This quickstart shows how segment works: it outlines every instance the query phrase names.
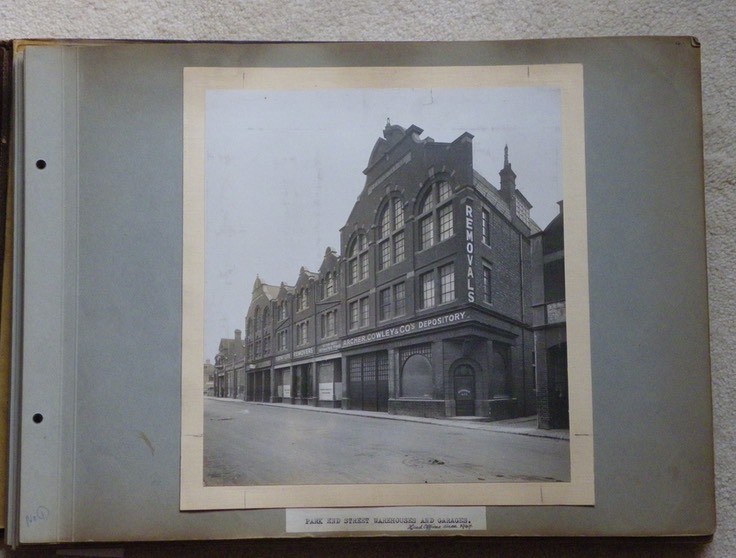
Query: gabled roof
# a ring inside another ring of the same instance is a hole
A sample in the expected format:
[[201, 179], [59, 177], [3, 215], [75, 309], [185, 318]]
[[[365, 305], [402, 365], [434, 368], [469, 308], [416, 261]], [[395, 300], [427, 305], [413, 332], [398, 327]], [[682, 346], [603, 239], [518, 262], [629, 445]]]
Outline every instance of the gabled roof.
[[319, 274], [315, 272], [310, 271], [302, 266], [300, 269], [298, 278], [295, 285], [295, 288], [298, 287], [306, 281], [312, 280], [316, 280], [319, 276]]
[[273, 300], [278, 294], [280, 286], [271, 285], [264, 283], [260, 280], [259, 276], [257, 275], [253, 286], [252, 293], [252, 297], [254, 301], [260, 294], [265, 295], [269, 300]]
[[338, 264], [338, 257], [336, 251], [329, 247], [325, 251], [324, 257], [319, 269], [319, 273], [323, 274], [329, 271], [332, 271], [337, 268]]

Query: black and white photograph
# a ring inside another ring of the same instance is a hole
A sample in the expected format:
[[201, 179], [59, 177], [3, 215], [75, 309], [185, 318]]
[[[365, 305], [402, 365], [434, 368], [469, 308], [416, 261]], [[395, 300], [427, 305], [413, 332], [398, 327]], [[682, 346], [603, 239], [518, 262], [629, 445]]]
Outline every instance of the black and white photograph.
[[203, 487], [262, 487], [352, 485], [476, 485], [571, 482], [570, 407], [568, 364], [562, 92], [555, 86], [454, 87], [443, 83], [437, 87], [243, 88], [208, 89], [204, 95], [203, 226], [203, 305], [201, 381]]

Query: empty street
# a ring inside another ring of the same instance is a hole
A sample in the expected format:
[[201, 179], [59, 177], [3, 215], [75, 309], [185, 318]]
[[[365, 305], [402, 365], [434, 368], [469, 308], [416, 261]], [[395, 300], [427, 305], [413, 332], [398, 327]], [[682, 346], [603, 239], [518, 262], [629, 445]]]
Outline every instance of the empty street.
[[490, 423], [474, 424], [458, 421], [413, 421], [387, 415], [343, 412], [322, 412], [301, 407], [256, 404], [239, 401], [205, 398], [204, 431], [205, 484], [209, 486], [228, 485], [340, 484], [369, 483], [411, 483], [569, 481], [569, 443], [565, 440], [492, 431]]

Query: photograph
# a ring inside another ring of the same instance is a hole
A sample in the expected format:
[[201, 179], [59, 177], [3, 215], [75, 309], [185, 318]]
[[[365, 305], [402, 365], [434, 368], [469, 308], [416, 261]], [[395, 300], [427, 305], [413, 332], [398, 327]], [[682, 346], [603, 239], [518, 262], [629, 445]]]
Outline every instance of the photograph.
[[570, 404], [567, 333], [563, 139], [565, 134], [562, 88], [548, 85], [452, 86], [442, 82], [420, 86], [352, 87], [214, 87], [203, 90], [202, 225], [202, 322], [200, 370], [202, 487], [426, 486], [571, 483]]

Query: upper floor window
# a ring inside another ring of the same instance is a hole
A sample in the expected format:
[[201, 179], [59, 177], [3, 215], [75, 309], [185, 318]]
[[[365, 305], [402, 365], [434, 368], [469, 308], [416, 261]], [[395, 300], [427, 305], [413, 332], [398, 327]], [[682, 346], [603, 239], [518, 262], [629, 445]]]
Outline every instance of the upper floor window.
[[268, 308], [264, 308], [262, 320], [262, 328], [265, 330], [269, 329], [270, 323], [269, 321], [270, 317], [270, 313]]
[[455, 280], [454, 265], [452, 263], [439, 268], [440, 292], [440, 303], [444, 303], [449, 302], [455, 299]]
[[368, 249], [368, 242], [365, 234], [360, 234], [353, 239], [354, 240], [350, 243], [348, 251], [348, 284], [352, 284], [362, 280], [368, 277], [369, 268]]
[[491, 216], [489, 211], [484, 208], [481, 213], [482, 215], [482, 242], [487, 245], [490, 245], [491, 227]]
[[297, 292], [296, 301], [296, 307], [297, 305], [296, 311], [299, 312], [305, 310], [308, 306], [308, 302], [309, 290], [306, 288], [302, 288]]
[[348, 318], [349, 320], [348, 325], [349, 329], [354, 329], [360, 327], [368, 326], [370, 310], [369, 301], [369, 297], [364, 297], [358, 300], [355, 300], [349, 303], [349, 314]]
[[443, 304], [455, 300], [455, 277], [454, 264], [450, 263], [437, 269], [424, 273], [419, 276], [419, 287], [418, 291], [419, 299], [419, 309], [425, 309], [432, 308], [439, 304]]
[[287, 349], [288, 332], [287, 330], [283, 330], [278, 332], [277, 336], [278, 346], [278, 351], [282, 351]]
[[336, 274], [333, 272], [326, 272], [323, 282], [322, 294], [323, 298], [328, 298], [336, 294], [337, 290], [336, 285]]
[[278, 308], [278, 312], [279, 320], [285, 320], [287, 317], [287, 304], [286, 300], [281, 300], [279, 303]]
[[404, 208], [402, 200], [397, 197], [392, 197], [385, 203], [379, 217], [378, 236], [377, 268], [381, 270], [386, 268], [393, 264], [403, 261], [405, 256], [404, 241]]
[[434, 271], [426, 273], [422, 274], [419, 279], [419, 309], [425, 309], [435, 307], [435, 276]]
[[454, 233], [454, 216], [452, 202], [452, 187], [449, 182], [444, 181], [433, 184], [427, 191], [418, 209], [418, 250], [423, 250], [451, 237]]
[[307, 344], [308, 340], [308, 320], [297, 324], [296, 329], [296, 345], [302, 345]]
[[405, 312], [406, 300], [405, 283], [401, 282], [380, 290], [378, 294], [378, 320], [383, 321], [394, 317], [403, 315]]
[[485, 262], [483, 264], [483, 294], [484, 302], [491, 304], [492, 302], [492, 269], [490, 265]]
[[324, 313], [320, 315], [320, 337], [323, 338], [331, 337], [336, 335], [337, 310], [333, 310]]
[[450, 199], [452, 195], [452, 188], [448, 182], [444, 182], [437, 183], [437, 191], [438, 203], [442, 203]]

